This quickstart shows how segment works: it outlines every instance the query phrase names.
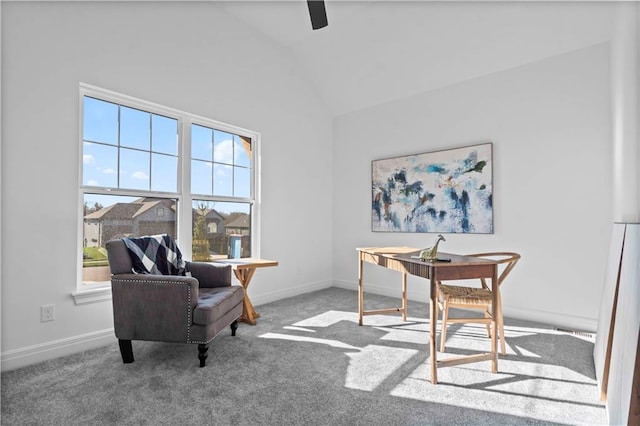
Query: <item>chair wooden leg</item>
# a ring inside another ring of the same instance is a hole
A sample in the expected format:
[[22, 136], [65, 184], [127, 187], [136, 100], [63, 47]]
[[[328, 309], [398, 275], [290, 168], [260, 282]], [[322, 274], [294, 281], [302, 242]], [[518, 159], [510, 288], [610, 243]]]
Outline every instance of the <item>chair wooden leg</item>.
[[200, 363], [199, 367], [204, 367], [208, 355], [207, 353], [209, 348], [208, 344], [199, 344], [198, 347], [198, 357], [200, 361]]
[[442, 312], [443, 310], [442, 328], [440, 340], [440, 352], [445, 352], [445, 347], [447, 327], [448, 315], [449, 308], [447, 299], [446, 296], [443, 303], [443, 307]]
[[436, 296], [436, 301], [434, 305], [435, 313], [435, 317], [436, 321], [438, 320], [439, 316], [439, 310], [440, 298], [439, 300], [440, 294], [439, 289], [437, 289]]
[[501, 332], [497, 335], [500, 339], [500, 350], [502, 353], [502, 355], [506, 355], [507, 351], [506, 344], [504, 340], [504, 324], [502, 321], [502, 317], [501, 315], [499, 319], [498, 317], [498, 328]]
[[124, 364], [125, 363], [132, 363], [134, 362], [134, 358], [132, 348], [132, 344], [131, 340], [128, 340], [118, 339], [121, 356]]
[[501, 347], [501, 351], [502, 355], [506, 355], [506, 346], [504, 330], [504, 323], [502, 313], [500, 312], [497, 319], [499, 332], [498, 336], [500, 340]]
[[231, 332], [232, 336], [236, 336], [236, 331], [238, 327], [238, 320], [234, 320], [230, 325]]
[[[488, 323], [487, 322], [486, 326], [487, 335], [490, 339], [491, 335], [491, 325], [492, 324]], [[489, 311], [489, 307], [487, 307], [484, 313], [484, 317], [487, 319], [491, 319], [491, 315]]]
[[[502, 310], [501, 299], [501, 295], [499, 290], [497, 294], [498, 309], [497, 316], [496, 315], [497, 324], [498, 329], [499, 333], [497, 337], [500, 339], [501, 351], [502, 355], [506, 355], [506, 344], [504, 334], [504, 324]], [[492, 309], [492, 314], [496, 314], [495, 309]]]

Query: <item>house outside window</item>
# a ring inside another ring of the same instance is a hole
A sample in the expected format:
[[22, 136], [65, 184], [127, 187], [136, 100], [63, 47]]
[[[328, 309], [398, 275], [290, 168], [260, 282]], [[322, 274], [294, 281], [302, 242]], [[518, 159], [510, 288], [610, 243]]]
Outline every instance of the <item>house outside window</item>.
[[228, 256], [229, 234], [225, 229], [240, 219], [247, 223], [245, 256], [251, 256], [257, 246], [257, 235], [251, 224], [257, 212], [255, 155], [259, 137], [257, 133], [90, 86], [80, 85], [80, 133], [81, 167], [79, 191], [80, 208], [79, 241], [80, 250], [78, 290], [106, 286], [111, 282], [105, 247], [107, 241], [124, 237], [167, 234], [176, 239], [185, 260], [211, 261]]

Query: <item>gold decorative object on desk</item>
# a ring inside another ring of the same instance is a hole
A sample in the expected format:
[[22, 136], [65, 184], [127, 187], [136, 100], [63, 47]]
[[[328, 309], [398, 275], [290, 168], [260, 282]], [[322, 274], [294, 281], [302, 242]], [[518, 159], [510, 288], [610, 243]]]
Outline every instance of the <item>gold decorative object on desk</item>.
[[446, 240], [440, 233], [435, 243], [432, 247], [421, 250], [419, 256], [420, 260], [425, 261], [431, 261], [436, 259], [437, 255], [438, 245], [440, 241], [446, 241]]

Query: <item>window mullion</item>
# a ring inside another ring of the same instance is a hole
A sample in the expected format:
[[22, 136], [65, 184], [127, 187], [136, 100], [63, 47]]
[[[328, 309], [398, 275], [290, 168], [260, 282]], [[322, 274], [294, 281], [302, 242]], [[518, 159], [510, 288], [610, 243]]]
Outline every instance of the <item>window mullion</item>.
[[122, 106], [118, 104], [117, 112], [118, 110], [118, 121], [117, 126], [118, 124], [117, 137], [117, 168], [116, 172], [117, 180], [117, 189], [121, 188], [121, 144], [121, 110]]
[[181, 202], [178, 203], [179, 214], [178, 215], [178, 237], [183, 256], [187, 259], [192, 259], [192, 210], [193, 198], [191, 194], [191, 119], [181, 119], [179, 125], [179, 133], [178, 146], [180, 158], [179, 165], [179, 174], [178, 178], [179, 192], [181, 195]]
[[211, 165], [212, 169], [211, 174], [211, 194], [212, 196], [216, 194], [215, 187], [215, 136], [216, 130], [212, 130], [211, 135]]
[[152, 144], [153, 136], [152, 118], [153, 114], [148, 112], [149, 120], [149, 148], [149, 164], [148, 168], [149, 172], [149, 191], [153, 191], [153, 157], [154, 157]]

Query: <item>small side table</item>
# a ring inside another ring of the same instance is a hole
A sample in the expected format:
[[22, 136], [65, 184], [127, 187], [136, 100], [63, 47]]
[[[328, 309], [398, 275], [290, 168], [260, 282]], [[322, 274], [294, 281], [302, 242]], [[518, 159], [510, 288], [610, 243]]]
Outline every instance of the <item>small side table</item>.
[[235, 276], [244, 289], [243, 313], [240, 321], [245, 322], [251, 325], [256, 325], [256, 319], [260, 317], [260, 316], [255, 310], [249, 298], [247, 289], [252, 278], [257, 268], [266, 267], [277, 266], [279, 262], [275, 261], [256, 258], [240, 258], [238, 259], [222, 259], [216, 260], [214, 262], [226, 264], [231, 266]]

